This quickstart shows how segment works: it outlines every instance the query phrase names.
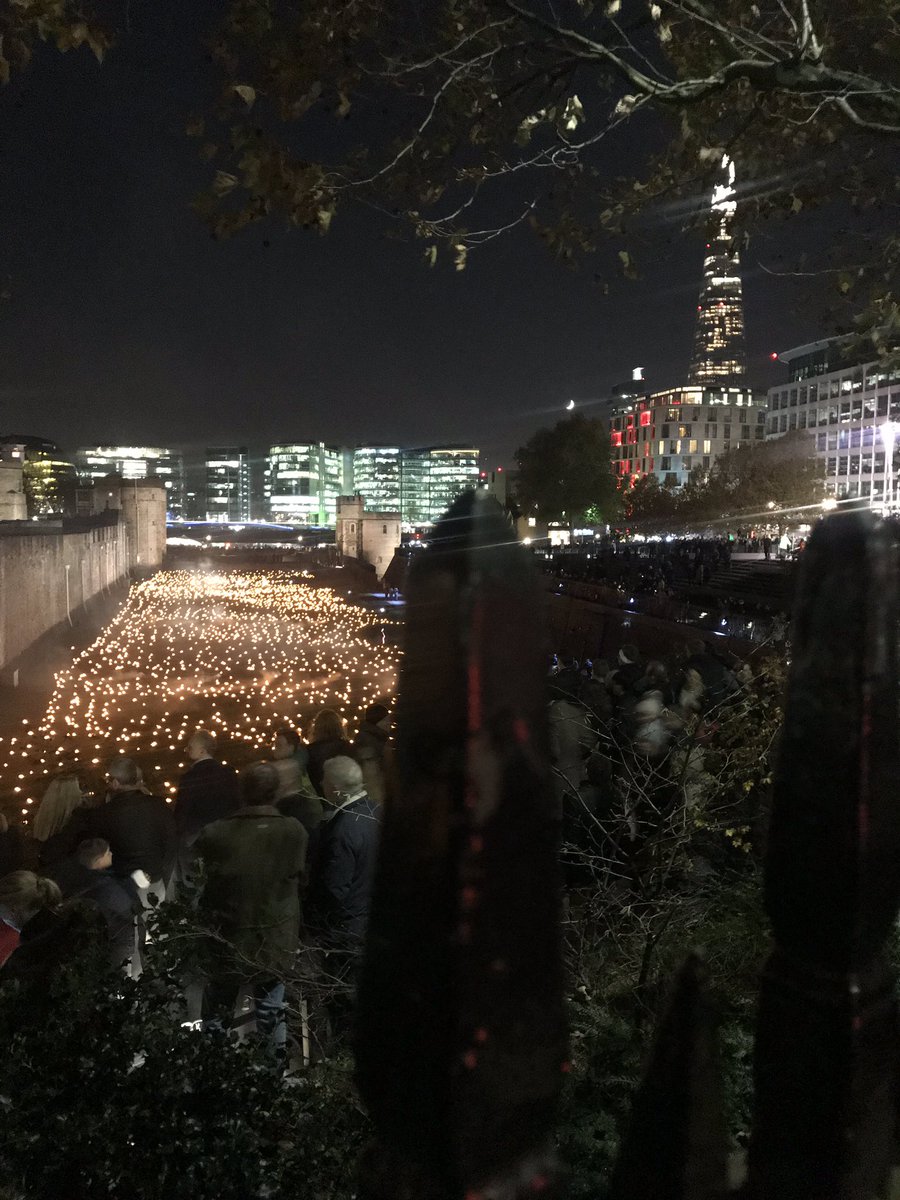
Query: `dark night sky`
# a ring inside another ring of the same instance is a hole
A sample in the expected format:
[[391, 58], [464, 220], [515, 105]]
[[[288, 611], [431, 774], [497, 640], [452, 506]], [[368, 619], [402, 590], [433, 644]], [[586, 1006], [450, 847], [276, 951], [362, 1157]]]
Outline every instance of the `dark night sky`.
[[[568, 398], [600, 397], [639, 363], [657, 385], [681, 382], [689, 356], [702, 253], [700, 241], [681, 237], [639, 283], [617, 283], [606, 297], [594, 281], [595, 263], [573, 273], [557, 265], [530, 233], [512, 234], [474, 253], [465, 273], [422, 267], [422, 246], [386, 240], [377, 216], [359, 208], [340, 212], [326, 238], [258, 226], [226, 243], [212, 240], [188, 204], [208, 176], [184, 130], [186, 119], [209, 99], [214, 81], [204, 57], [198, 16], [205, 4], [180, 0], [142, 0], [132, 6], [131, 28], [100, 67], [89, 53], [41, 53], [26, 76], [0, 93], [0, 271], [12, 295], [0, 309], [0, 432], [26, 432], [53, 438], [71, 452], [79, 443], [247, 443], [257, 448], [276, 440], [475, 442], [502, 461], [538, 425], [557, 419]], [[767, 361], [768, 352], [818, 335], [794, 310], [795, 298], [780, 281], [748, 271], [745, 277], [751, 377], [763, 385], [782, 377]]]

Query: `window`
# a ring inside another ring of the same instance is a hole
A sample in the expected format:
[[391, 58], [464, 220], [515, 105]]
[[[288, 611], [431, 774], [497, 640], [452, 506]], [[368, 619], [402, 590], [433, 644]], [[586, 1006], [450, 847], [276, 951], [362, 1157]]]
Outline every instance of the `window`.
[[671, 465], [669, 456], [665, 456], [660, 458], [660, 471], [669, 471]]
[[851, 418], [850, 414], [851, 404], [849, 400], [847, 401], [842, 401], [840, 407], [840, 423], [845, 424], [849, 423]]
[[793, 387], [790, 391], [790, 407], [796, 407], [798, 398], [798, 389]]
[[789, 422], [789, 429], [794, 431], [797, 427], [797, 412], [790, 413]]
[[692, 461], [690, 456], [683, 456], [683, 469], [689, 472], [692, 468]]
[[383, 529], [382, 531], [385, 536], [388, 532], [388, 528], [386, 524], [383, 525]]
[[731, 424], [725, 424], [723, 427], [723, 434], [724, 438], [729, 439], [731, 436]]
[[661, 435], [663, 439], [669, 439], [671, 435], [670, 432], [670, 424], [663, 424], [661, 430]]
[[708, 456], [711, 452], [711, 440], [704, 440], [703, 445], [703, 454]]
[[702, 465], [704, 469], [708, 469], [710, 466], [710, 456], [704, 456], [702, 461]]
[[761, 425], [765, 423], [766, 414], [764, 410], [760, 409], [757, 413], [757, 424]]
[[351, 523], [350, 526], [350, 533], [355, 533], [355, 523]]
[[824, 433], [819, 433], [816, 438], [816, 450], [824, 452], [827, 448], [827, 435]]
[[852, 401], [851, 416], [853, 420], [860, 420], [862, 416], [862, 401], [859, 396]]
[[757, 426], [755, 433], [755, 440], [762, 440], [764, 436], [764, 428]]
[[798, 429], [805, 429], [807, 426], [807, 411], [801, 411], [798, 415]]
[[887, 416], [888, 410], [888, 403], [889, 399], [887, 393], [883, 393], [877, 396], [877, 416]]
[[683, 438], [689, 436], [690, 431], [690, 427], [685, 425], [679, 425], [678, 430], [678, 437]]
[[750, 425], [742, 425], [741, 430], [741, 438], [746, 440], [750, 438]]
[[828, 474], [835, 474], [837, 471], [837, 457], [828, 457], [826, 464], [826, 470]]
[[779, 420], [779, 431], [783, 433], [787, 431], [787, 414], [782, 414]]
[[690, 439], [689, 444], [689, 449], [692, 454], [697, 452], [697, 448], [698, 444], [696, 439]]

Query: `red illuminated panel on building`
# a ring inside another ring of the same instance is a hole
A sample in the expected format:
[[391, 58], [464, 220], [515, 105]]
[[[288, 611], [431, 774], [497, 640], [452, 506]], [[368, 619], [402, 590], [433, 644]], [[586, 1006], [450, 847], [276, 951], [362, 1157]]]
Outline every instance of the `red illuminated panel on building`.
[[636, 430], [633, 428], [629, 428], [627, 431], [627, 444], [632, 445], [636, 444]]
[[649, 426], [651, 422], [651, 414], [648, 410], [640, 413], [640, 426]]
[[618, 431], [611, 431], [611, 442], [612, 446], [622, 446], [622, 433]]

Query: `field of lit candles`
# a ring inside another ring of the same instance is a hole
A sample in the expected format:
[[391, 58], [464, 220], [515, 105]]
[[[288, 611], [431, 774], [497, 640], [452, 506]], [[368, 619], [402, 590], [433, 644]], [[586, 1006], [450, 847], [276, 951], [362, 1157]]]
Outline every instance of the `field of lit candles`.
[[136, 758], [152, 791], [171, 799], [185, 766], [184, 743], [198, 726], [215, 733], [221, 759], [238, 767], [268, 754], [275, 728], [288, 724], [303, 729], [319, 707], [333, 707], [344, 717], [351, 740], [368, 704], [389, 700], [396, 685], [399, 651], [384, 632], [394, 621], [361, 608], [329, 588], [315, 586], [307, 574], [283, 571], [206, 571], [166, 570], [132, 586], [126, 602], [104, 631], [60, 673], [43, 717], [0, 741], [0, 798], [25, 821], [53, 775], [77, 769], [89, 790], [101, 789], [104, 762], [118, 753]]

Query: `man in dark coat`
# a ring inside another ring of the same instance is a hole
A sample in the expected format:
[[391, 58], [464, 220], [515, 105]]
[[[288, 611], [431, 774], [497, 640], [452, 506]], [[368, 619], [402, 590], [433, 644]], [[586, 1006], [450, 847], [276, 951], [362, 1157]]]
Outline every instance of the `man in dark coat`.
[[315, 884], [318, 921], [325, 942], [343, 946], [354, 951], [360, 948], [365, 932], [374, 878], [380, 827], [380, 808], [365, 792], [361, 767], [355, 760], [340, 755], [325, 762], [323, 781], [327, 799], [334, 807], [333, 813], [323, 825]]
[[165, 801], [148, 793], [143, 786], [140, 772], [135, 762], [126, 756], [112, 759], [107, 767], [108, 794], [106, 803], [90, 813], [93, 835], [107, 841], [111, 848], [113, 873], [117, 876], [134, 878], [143, 904], [147, 908], [150, 894], [162, 900], [174, 866], [176, 839], [174, 820]]
[[187, 880], [191, 878], [194, 856], [194, 844], [201, 829], [208, 824], [232, 815], [240, 806], [237, 774], [214, 758], [215, 739], [211, 733], [198, 728], [187, 742], [186, 753], [192, 764], [182, 776], [173, 808], [178, 840], [178, 880]]
[[300, 822], [279, 812], [274, 803], [280, 777], [272, 763], [260, 763], [250, 767], [243, 777], [243, 806], [231, 816], [203, 827], [195, 846], [206, 870], [206, 881], [199, 904], [200, 916], [214, 936], [213, 950], [217, 963], [206, 993], [209, 1010], [233, 1010], [241, 986], [251, 984], [255, 992], [257, 1031], [274, 1033], [276, 1045], [284, 1044], [283, 1008], [285, 975], [293, 964], [298, 947], [301, 917], [298, 885], [305, 868], [307, 834]]
[[94, 901], [106, 920], [111, 965], [119, 966], [126, 962], [130, 965], [137, 951], [136, 936], [138, 931], [136, 921], [143, 911], [136, 887], [130, 878], [119, 878], [112, 872], [112, 856], [109, 843], [102, 839], [87, 839], [80, 844], [75, 855], [59, 864], [50, 874], [58, 885], [64, 900], [76, 898]]
[[390, 712], [386, 706], [377, 703], [368, 707], [353, 746], [354, 756], [362, 767], [365, 790], [372, 801], [378, 804], [385, 802], [391, 763], [390, 729], [391, 723]]

